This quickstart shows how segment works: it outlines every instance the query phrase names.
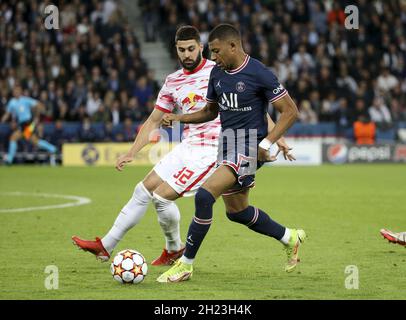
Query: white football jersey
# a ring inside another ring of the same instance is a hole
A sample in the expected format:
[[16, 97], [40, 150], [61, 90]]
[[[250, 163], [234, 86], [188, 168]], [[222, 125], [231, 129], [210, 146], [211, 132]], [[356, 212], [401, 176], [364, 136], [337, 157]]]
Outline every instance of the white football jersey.
[[[155, 108], [168, 113], [172, 112], [176, 105], [183, 114], [195, 113], [205, 107], [206, 103], [206, 96], [210, 74], [212, 69], [216, 64], [212, 61], [203, 58], [202, 64], [195, 70], [191, 72], [181, 69], [167, 76], [166, 80], [158, 95]], [[221, 125], [219, 116], [215, 119], [206, 123], [196, 124], [185, 124], [183, 133], [182, 142], [193, 145], [208, 146], [217, 146]]]

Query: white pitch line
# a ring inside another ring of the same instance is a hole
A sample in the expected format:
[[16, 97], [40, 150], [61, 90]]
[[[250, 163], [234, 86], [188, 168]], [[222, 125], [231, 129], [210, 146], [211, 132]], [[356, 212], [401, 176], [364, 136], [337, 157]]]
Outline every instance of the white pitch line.
[[84, 197], [69, 195], [52, 194], [44, 193], [36, 193], [14, 192], [1, 192], [0, 195], [13, 196], [30, 196], [48, 198], [59, 198], [73, 200], [75, 201], [61, 204], [44, 206], [30, 207], [19, 208], [9, 209], [0, 209], [0, 213], [13, 212], [21, 212], [41, 210], [58, 209], [70, 207], [79, 206], [91, 203], [91, 199]]

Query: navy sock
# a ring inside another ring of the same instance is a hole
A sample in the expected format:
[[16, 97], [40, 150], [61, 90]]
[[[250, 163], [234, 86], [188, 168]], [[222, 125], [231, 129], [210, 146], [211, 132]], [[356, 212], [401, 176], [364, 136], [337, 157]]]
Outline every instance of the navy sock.
[[206, 190], [200, 187], [195, 197], [195, 210], [196, 208], [195, 216], [192, 221], [189, 227], [186, 243], [186, 248], [184, 254], [185, 257], [189, 259], [194, 259], [201, 244], [210, 227], [212, 221], [213, 211], [213, 207], [215, 200], [213, 196]]
[[285, 232], [285, 227], [272, 220], [266, 213], [259, 209], [252, 206], [248, 206], [247, 208], [240, 212], [234, 213], [227, 213], [227, 217], [232, 221], [245, 225], [249, 228], [257, 232], [274, 238], [280, 240], [284, 236]]

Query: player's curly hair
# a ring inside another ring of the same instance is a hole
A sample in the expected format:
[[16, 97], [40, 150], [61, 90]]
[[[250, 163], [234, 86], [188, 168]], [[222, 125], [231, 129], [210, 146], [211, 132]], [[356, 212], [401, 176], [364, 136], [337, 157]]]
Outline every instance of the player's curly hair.
[[177, 43], [177, 41], [196, 40], [199, 44], [200, 42], [200, 34], [198, 30], [194, 26], [188, 25], [187, 25], [180, 27], [177, 31], [175, 37], [175, 43]]

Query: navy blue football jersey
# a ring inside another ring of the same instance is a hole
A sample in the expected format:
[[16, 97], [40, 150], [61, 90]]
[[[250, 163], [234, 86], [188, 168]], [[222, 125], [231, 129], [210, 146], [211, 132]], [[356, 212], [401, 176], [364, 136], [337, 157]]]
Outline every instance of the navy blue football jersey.
[[263, 64], [259, 61], [247, 55], [242, 65], [237, 69], [230, 71], [226, 71], [217, 66], [212, 69], [210, 76], [206, 98], [210, 102], [217, 102], [219, 106], [220, 117], [222, 130], [231, 129], [235, 130], [240, 129], [245, 129], [247, 136], [249, 129], [256, 129], [258, 142], [267, 136], [267, 120], [266, 115], [269, 103], [274, 102], [287, 94], [287, 90], [280, 84], [276, 76]]

